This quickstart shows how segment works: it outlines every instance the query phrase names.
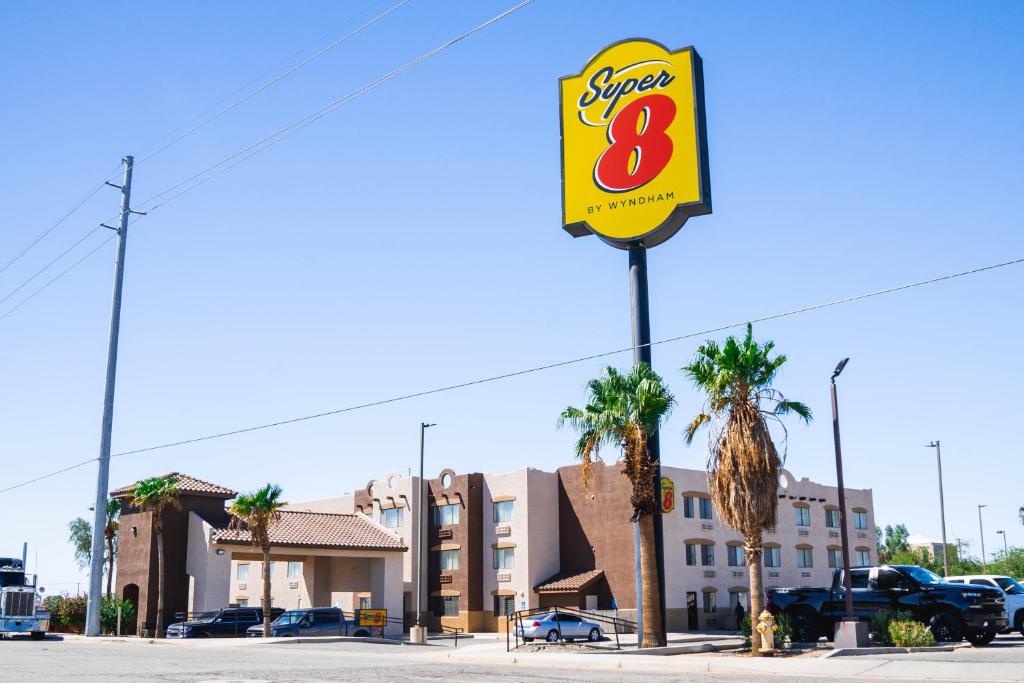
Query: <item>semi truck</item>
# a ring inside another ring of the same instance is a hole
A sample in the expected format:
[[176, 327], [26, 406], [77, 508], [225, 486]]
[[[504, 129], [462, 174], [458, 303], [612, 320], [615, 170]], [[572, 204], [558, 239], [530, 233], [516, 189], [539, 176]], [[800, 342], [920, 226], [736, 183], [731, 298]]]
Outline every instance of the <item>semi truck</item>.
[[34, 641], [44, 639], [49, 627], [49, 615], [43, 608], [39, 597], [44, 590], [36, 587], [36, 576], [30, 578], [25, 574], [26, 547], [22, 558], [0, 557], [0, 638], [7, 635], [28, 633]]

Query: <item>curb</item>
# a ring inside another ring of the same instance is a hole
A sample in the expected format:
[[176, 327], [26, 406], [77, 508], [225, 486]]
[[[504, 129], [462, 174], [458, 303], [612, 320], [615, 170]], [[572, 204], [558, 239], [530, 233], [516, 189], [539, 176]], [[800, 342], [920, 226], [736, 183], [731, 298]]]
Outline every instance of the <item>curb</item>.
[[955, 648], [951, 645], [944, 646], [924, 647], [876, 647], [854, 648], [842, 648], [836, 649], [829, 653], [824, 655], [822, 658], [849, 656], [863, 656], [885, 654], [901, 654], [931, 652], [952, 652]]

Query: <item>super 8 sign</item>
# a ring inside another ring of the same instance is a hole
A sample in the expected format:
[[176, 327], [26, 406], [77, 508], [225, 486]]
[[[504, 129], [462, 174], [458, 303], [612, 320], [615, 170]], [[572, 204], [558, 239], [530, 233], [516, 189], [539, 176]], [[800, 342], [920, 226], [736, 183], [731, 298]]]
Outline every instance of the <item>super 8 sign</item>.
[[671, 52], [659, 43], [644, 39], [632, 39], [613, 44], [591, 59], [580, 74], [560, 79], [564, 229], [577, 238], [592, 233], [616, 247], [627, 248], [633, 243], [648, 247], [658, 245], [676, 233], [690, 216], [711, 213], [711, 205], [701, 59], [693, 47]]

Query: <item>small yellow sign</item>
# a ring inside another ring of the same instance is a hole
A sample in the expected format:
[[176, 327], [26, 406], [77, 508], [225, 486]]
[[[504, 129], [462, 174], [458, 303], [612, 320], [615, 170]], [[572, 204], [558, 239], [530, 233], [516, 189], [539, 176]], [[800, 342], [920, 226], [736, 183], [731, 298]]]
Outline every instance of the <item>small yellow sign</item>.
[[661, 481], [661, 489], [662, 511], [665, 515], [670, 512], [675, 508], [675, 503], [674, 484], [671, 479], [662, 476]]
[[673, 52], [652, 40], [632, 39], [613, 44], [594, 57], [579, 74], [560, 79], [564, 230], [577, 237], [593, 233], [611, 245], [626, 249], [632, 244], [656, 246], [676, 233], [690, 216], [711, 213], [711, 204], [701, 59], [692, 46]]
[[385, 628], [387, 621], [387, 609], [359, 609], [357, 612], [357, 618], [358, 626], [365, 627], [374, 627]]

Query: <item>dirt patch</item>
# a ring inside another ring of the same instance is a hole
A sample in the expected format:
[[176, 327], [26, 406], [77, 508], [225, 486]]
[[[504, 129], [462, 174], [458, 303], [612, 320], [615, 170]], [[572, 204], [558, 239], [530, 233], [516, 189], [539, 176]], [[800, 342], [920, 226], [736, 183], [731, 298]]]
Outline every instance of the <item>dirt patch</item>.
[[[831, 643], [825, 643], [814, 646], [802, 646], [775, 651], [774, 658], [817, 658], [823, 656], [833, 650]], [[750, 657], [750, 649], [738, 649], [730, 651], [714, 653], [712, 656], [729, 657]]]

